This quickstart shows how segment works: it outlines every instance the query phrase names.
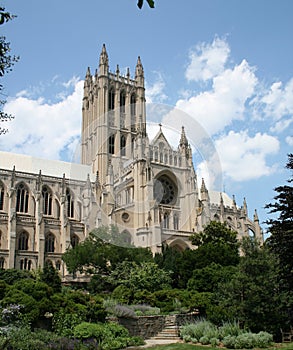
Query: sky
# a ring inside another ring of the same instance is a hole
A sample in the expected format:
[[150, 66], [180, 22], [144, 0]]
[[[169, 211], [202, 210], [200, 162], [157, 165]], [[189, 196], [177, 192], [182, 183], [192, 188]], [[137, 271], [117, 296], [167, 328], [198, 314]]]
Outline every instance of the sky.
[[[221, 188], [214, 188], [235, 196], [237, 204], [241, 206], [245, 196], [250, 217], [257, 208], [261, 224], [269, 217], [265, 205], [273, 200], [275, 187], [286, 183], [291, 174], [284, 168], [287, 161], [287, 154], [293, 151], [293, 0], [283, 0], [155, 0], [155, 9], [150, 9], [146, 2], [142, 10], [137, 9], [136, 0], [87, 0], [83, 1], [71, 0], [2, 0], [1, 4], [11, 13], [17, 16], [14, 20], [0, 27], [12, 47], [11, 53], [20, 56], [12, 71], [2, 78], [6, 100], [5, 111], [14, 115], [15, 119], [7, 124], [10, 132], [0, 137], [0, 150], [31, 155], [44, 158], [70, 161], [79, 142], [81, 122], [81, 108], [83, 81], [88, 66], [95, 73], [103, 43], [105, 43], [109, 57], [110, 70], [114, 72], [118, 63], [122, 74], [129, 68], [133, 77], [137, 58], [141, 56], [146, 82], [146, 98], [149, 106], [166, 105], [171, 110], [176, 109], [189, 115], [190, 123], [184, 128], [193, 146], [197, 141], [193, 133], [194, 125], [204, 132], [213, 145], [221, 166]], [[199, 179], [212, 162], [202, 153], [203, 159], [193, 158]], [[147, 119], [156, 124], [161, 122], [166, 133], [170, 125], [166, 115], [158, 115], [148, 110]], [[207, 186], [212, 190], [215, 182], [210, 177]], [[178, 125], [185, 121], [177, 119]]]

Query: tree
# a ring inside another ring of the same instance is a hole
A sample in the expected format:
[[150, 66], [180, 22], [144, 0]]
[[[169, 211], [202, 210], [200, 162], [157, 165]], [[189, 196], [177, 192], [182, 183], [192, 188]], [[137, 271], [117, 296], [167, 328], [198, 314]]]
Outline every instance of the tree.
[[119, 264], [115, 270], [111, 273], [110, 278], [112, 280], [112, 284], [117, 285], [123, 285], [135, 291], [144, 290], [151, 292], [158, 291], [156, 290], [166, 289], [170, 288], [171, 280], [170, 273], [164, 270], [159, 268], [158, 265], [153, 262], [147, 262], [139, 263], [127, 261], [123, 261], [123, 262]]
[[[287, 306], [288, 314], [291, 324], [293, 323], [293, 246], [293, 187], [289, 184], [293, 182], [293, 171], [292, 173], [287, 185], [279, 186], [274, 189], [278, 193], [274, 198], [275, 202], [266, 205], [266, 209], [270, 209], [270, 214], [277, 214], [277, 217], [267, 221], [270, 236], [267, 240], [266, 243], [278, 259], [279, 271], [279, 285], [281, 290], [287, 293]], [[293, 154], [289, 154], [286, 166], [287, 169], [293, 170]]]
[[[153, 0], [146, 0], [150, 8], [154, 8], [155, 5]], [[138, 0], [137, 6], [141, 9], [143, 5], [143, 0]]]
[[51, 261], [47, 261], [49, 262], [46, 262], [44, 267], [40, 274], [40, 280], [46, 283], [53, 289], [55, 293], [60, 292], [61, 292], [61, 278], [58, 272], [53, 266]]
[[240, 258], [240, 262], [235, 273], [231, 276], [231, 280], [223, 283], [218, 286], [218, 291], [214, 293], [214, 297], [218, 302], [218, 315], [211, 315], [212, 318], [217, 316], [217, 321], [221, 321], [226, 318], [239, 320], [240, 324], [254, 332], [265, 330], [276, 335], [286, 322], [286, 315], [284, 307], [286, 300], [286, 295], [280, 291], [278, 283], [278, 267], [276, 258], [266, 246], [262, 246], [252, 238], [248, 237], [242, 240], [241, 249], [243, 254]]
[[65, 253], [62, 258], [66, 265], [69, 272], [74, 274], [78, 271], [81, 273], [86, 273], [92, 275], [96, 281], [95, 285], [100, 284], [101, 287], [105, 281], [106, 283], [105, 277], [109, 276], [112, 271], [123, 261], [144, 262], [149, 262], [153, 260], [151, 251], [147, 248], [137, 248], [123, 240], [124, 235], [120, 234], [116, 226], [113, 225], [109, 227], [103, 226], [91, 232], [88, 238]]
[[207, 266], [213, 262], [222, 266], [237, 265], [239, 261], [239, 243], [237, 240], [237, 232], [232, 230], [224, 224], [218, 222], [212, 221], [205, 227], [203, 231], [195, 234], [191, 236], [191, 240], [192, 244], [198, 247], [195, 252], [197, 259], [196, 268], [203, 268]]
[[[12, 70], [12, 66], [19, 60], [19, 56], [10, 55], [11, 48], [10, 47], [10, 43], [6, 41], [6, 36], [0, 36], [0, 77], [3, 77], [4, 75]], [[15, 16], [10, 14], [9, 12], [5, 11], [5, 8], [1, 6], [0, 9], [0, 25], [2, 25], [13, 19]], [[7, 101], [1, 97], [0, 100], [0, 124], [7, 121], [13, 119], [13, 116], [3, 112], [2, 108]], [[0, 135], [7, 133], [8, 129], [0, 126]], [[3, 97], [3, 86], [4, 85], [0, 84], [0, 93]]]

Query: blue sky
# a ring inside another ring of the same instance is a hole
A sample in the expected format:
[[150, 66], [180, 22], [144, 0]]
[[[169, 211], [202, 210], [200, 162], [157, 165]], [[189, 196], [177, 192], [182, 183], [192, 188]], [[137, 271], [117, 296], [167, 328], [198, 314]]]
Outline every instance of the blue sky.
[[[15, 114], [15, 120], [9, 124], [10, 132], [0, 139], [0, 150], [29, 154], [46, 158], [68, 160], [76, 147], [80, 131], [81, 115], [82, 81], [89, 65], [93, 74], [97, 67], [102, 44], [106, 44], [112, 72], [118, 63], [122, 73], [128, 66], [133, 77], [137, 56], [141, 56], [145, 72], [147, 101], [154, 104], [163, 103], [184, 111], [204, 129], [214, 144], [220, 159], [223, 175], [223, 188], [230, 195], [235, 194], [238, 205], [242, 205], [243, 197], [247, 199], [250, 217], [257, 208], [261, 222], [268, 218], [263, 206], [274, 197], [273, 187], [284, 183], [290, 174], [284, 169], [288, 153], [293, 151], [293, 4], [292, 0], [188, 0], [180, 1], [155, 0], [156, 9], [151, 9], [145, 4], [142, 10], [137, 9], [136, 0], [114, 0], [110, 1], [92, 0], [81, 1], [71, 0], [11, 0], [2, 2], [7, 10], [18, 17], [1, 27], [2, 32], [11, 43], [12, 53], [19, 55], [20, 60], [3, 80], [7, 97], [6, 111]], [[199, 175], [204, 174], [203, 163], [195, 164]], [[155, 123], [167, 121], [163, 117], [160, 121], [148, 116]], [[187, 137], [193, 133], [186, 127]]]

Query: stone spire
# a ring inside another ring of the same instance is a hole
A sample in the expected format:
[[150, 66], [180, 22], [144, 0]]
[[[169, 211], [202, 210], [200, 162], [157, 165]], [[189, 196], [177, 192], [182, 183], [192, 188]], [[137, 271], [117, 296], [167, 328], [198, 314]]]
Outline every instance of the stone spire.
[[247, 210], [247, 206], [246, 199], [244, 196], [243, 205], [243, 210], [246, 217], [248, 212]]
[[107, 75], [108, 73], [109, 67], [109, 63], [108, 56], [105, 45], [104, 43], [102, 49], [100, 56], [99, 63], [99, 74], [102, 75]]
[[185, 147], [187, 150], [188, 146], [188, 141], [185, 133], [184, 126], [182, 126], [181, 136], [179, 146], [181, 147]]
[[253, 215], [254, 221], [255, 222], [259, 222], [258, 213], [257, 215], [257, 211], [255, 208], [254, 217]]
[[143, 87], [144, 87], [144, 72], [140, 57], [139, 55], [138, 58], [135, 71], [135, 79], [140, 86]]

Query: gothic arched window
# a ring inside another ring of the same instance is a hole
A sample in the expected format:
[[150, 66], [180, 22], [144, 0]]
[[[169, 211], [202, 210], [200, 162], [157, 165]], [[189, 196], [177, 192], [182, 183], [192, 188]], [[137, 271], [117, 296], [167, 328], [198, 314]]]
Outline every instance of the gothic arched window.
[[23, 270], [31, 270], [32, 264], [31, 260], [28, 260], [26, 257], [25, 259], [21, 259], [20, 262], [20, 269]]
[[169, 229], [169, 213], [165, 212], [164, 215], [163, 224], [163, 228], [168, 229]]
[[4, 208], [4, 186], [2, 182], [0, 180], [0, 210], [3, 210]]
[[121, 90], [120, 97], [120, 112], [123, 114], [125, 114], [125, 109], [126, 99], [126, 95], [124, 89], [122, 92]]
[[29, 236], [27, 232], [24, 231], [20, 233], [18, 239], [18, 250], [28, 250], [28, 242]]
[[74, 216], [74, 202], [73, 195], [72, 195], [70, 190], [67, 187], [66, 192], [66, 207], [67, 215], [69, 218], [73, 218]]
[[29, 212], [28, 211], [28, 207], [29, 193], [27, 187], [22, 183], [20, 184], [19, 184], [17, 188], [16, 199], [16, 212], [25, 213]]
[[109, 154], [114, 154], [115, 148], [115, 135], [113, 134], [109, 137], [108, 150]]
[[173, 219], [173, 224], [174, 230], [178, 230], [179, 228], [179, 219], [177, 214], [174, 214]]
[[131, 97], [130, 101], [131, 105], [131, 116], [135, 116], [136, 114], [136, 98], [135, 94], [132, 94]]
[[0, 269], [3, 270], [5, 266], [5, 260], [2, 256], [0, 259]]
[[43, 186], [42, 190], [43, 204], [43, 214], [46, 215], [52, 215], [52, 193], [50, 189], [46, 186]]
[[78, 236], [74, 234], [74, 235], [71, 236], [71, 244], [72, 248], [76, 247], [78, 245], [79, 241], [79, 240]]
[[46, 235], [45, 242], [45, 252], [48, 253], [54, 253], [55, 249], [55, 236], [51, 233], [50, 233]]
[[120, 142], [120, 148], [121, 156], [125, 156], [126, 154], [126, 139], [125, 135], [121, 135]]
[[61, 269], [61, 261], [59, 260], [57, 260], [55, 264], [56, 270], [60, 271]]
[[108, 96], [108, 108], [109, 112], [110, 110], [114, 110], [115, 106], [115, 92], [113, 88], [112, 87], [109, 91]]

